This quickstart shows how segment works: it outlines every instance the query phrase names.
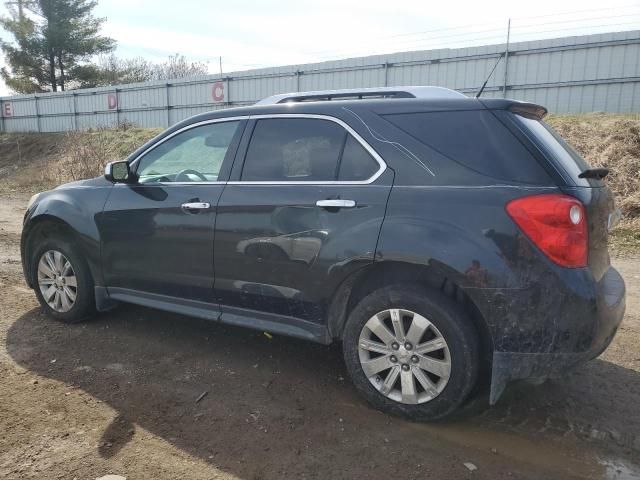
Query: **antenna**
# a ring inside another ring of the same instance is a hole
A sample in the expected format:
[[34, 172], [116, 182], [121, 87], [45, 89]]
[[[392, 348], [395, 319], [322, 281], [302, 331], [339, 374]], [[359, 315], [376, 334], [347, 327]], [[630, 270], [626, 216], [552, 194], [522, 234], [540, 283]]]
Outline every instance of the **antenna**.
[[503, 93], [503, 97], [507, 98], [506, 97], [507, 82], [508, 74], [509, 47], [510, 43], [511, 20], [509, 17], [508, 22], [507, 31], [507, 35], [505, 51], [505, 61], [504, 74]]
[[497, 62], [495, 64], [491, 70], [485, 81], [480, 89], [476, 95], [475, 98], [479, 98], [482, 94], [489, 80], [493, 74], [496, 68], [505, 54], [505, 52], [502, 52], [498, 58]]

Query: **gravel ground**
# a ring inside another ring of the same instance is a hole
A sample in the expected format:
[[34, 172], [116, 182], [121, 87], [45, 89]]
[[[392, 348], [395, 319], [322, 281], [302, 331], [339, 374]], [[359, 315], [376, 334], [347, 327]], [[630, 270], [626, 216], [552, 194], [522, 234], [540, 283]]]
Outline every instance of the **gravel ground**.
[[339, 349], [217, 324], [142, 308], [123, 306], [88, 323], [68, 326], [50, 320], [41, 313], [33, 293], [24, 285], [19, 258], [19, 236], [26, 197], [18, 194], [0, 197], [0, 478], [93, 479], [113, 472], [131, 479], [162, 478], [224, 479], [327, 478], [409, 478], [640, 479], [640, 257], [614, 258], [628, 285], [628, 312], [617, 338], [604, 355], [563, 378], [536, 387], [525, 383], [512, 385], [494, 408], [485, 409], [482, 398], [470, 405], [458, 420], [430, 425], [409, 423], [372, 410], [359, 398], [347, 380]]

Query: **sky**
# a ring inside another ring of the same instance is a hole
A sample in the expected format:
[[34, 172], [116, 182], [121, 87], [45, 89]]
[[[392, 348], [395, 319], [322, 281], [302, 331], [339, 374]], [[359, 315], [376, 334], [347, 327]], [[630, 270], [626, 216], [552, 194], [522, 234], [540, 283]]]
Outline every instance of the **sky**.
[[[451, 48], [505, 42], [508, 23], [511, 18], [511, 41], [529, 40], [612, 31], [640, 29], [640, 0], [614, 0], [608, 3], [597, 0], [539, 0], [532, 2], [505, 0], [460, 0], [453, 2], [414, 0], [391, 1], [387, 0], [326, 0], [311, 2], [289, 0], [255, 1], [153, 0], [100, 0], [94, 14], [106, 18], [102, 33], [117, 40], [117, 55], [123, 57], [141, 57], [158, 62], [177, 52], [192, 60], [208, 63], [209, 73], [219, 73], [219, 56], [224, 73], [255, 68], [305, 63], [383, 53], [436, 48]], [[0, 79], [0, 96], [10, 94]], [[0, 29], [0, 37], [8, 41], [11, 37]], [[6, 8], [2, 4], [0, 14], [6, 14]]]

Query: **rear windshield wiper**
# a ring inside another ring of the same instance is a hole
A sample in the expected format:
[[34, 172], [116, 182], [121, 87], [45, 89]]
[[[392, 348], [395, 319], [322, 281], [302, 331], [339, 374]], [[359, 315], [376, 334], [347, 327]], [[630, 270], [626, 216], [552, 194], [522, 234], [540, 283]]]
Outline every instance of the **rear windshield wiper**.
[[592, 168], [582, 171], [578, 176], [579, 178], [592, 179], [603, 179], [609, 174], [609, 169], [605, 168]]

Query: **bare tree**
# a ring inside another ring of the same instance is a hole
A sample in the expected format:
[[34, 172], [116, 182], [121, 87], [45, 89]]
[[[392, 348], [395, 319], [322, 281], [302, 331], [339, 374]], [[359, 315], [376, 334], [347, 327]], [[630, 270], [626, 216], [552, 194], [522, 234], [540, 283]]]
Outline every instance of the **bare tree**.
[[208, 74], [207, 64], [200, 62], [190, 62], [185, 56], [178, 54], [172, 55], [165, 61], [158, 63], [154, 63], [139, 57], [128, 59], [120, 58], [112, 54], [112, 55], [100, 57], [96, 63], [85, 67], [83, 80], [81, 86], [86, 88], [90, 87], [105, 86], [149, 81], [154, 80], [167, 80], [193, 77]]
[[153, 65], [152, 80], [161, 80], [185, 78], [193, 77], [208, 74], [208, 67], [206, 63], [200, 62], [190, 62], [182, 55], [176, 53], [175, 55], [169, 56], [166, 61]]

